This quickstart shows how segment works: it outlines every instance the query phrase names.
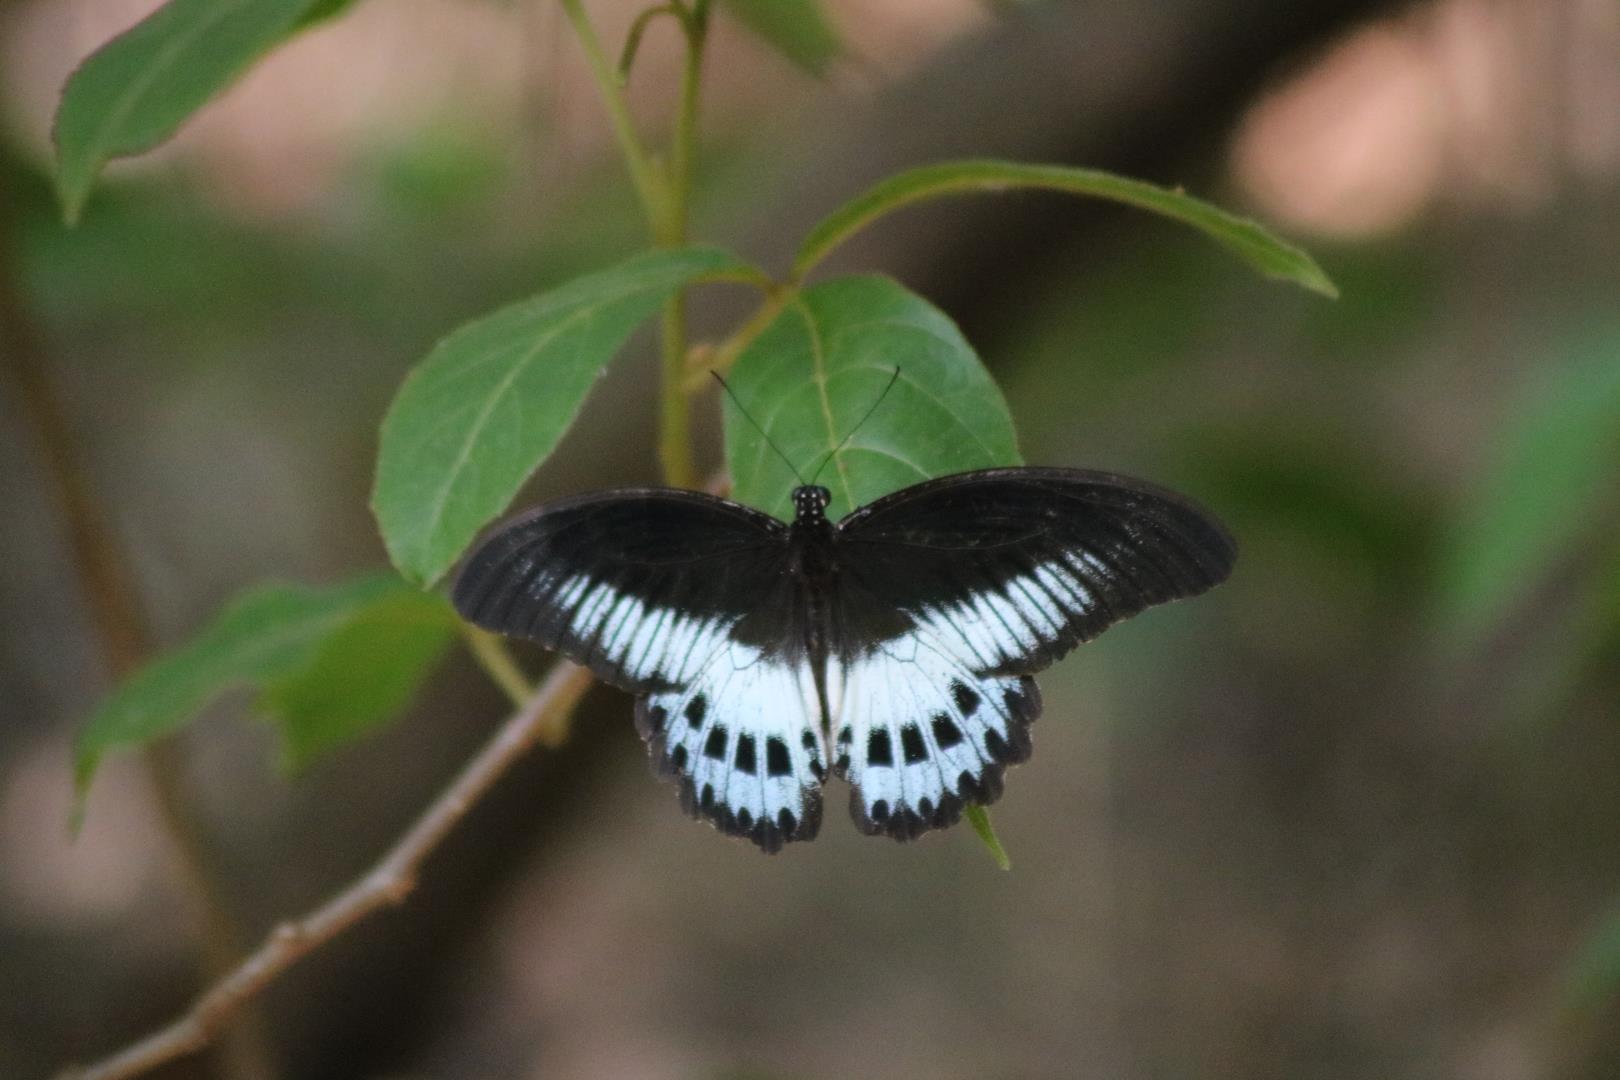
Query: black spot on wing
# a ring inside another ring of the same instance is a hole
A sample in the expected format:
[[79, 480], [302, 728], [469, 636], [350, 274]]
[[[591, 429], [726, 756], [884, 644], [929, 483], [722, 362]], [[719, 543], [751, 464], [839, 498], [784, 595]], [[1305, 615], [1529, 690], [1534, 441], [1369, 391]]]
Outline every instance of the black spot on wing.
[[714, 760], [724, 760], [726, 751], [727, 739], [727, 731], [723, 725], [716, 725], [710, 732], [704, 747], [705, 756]]
[[866, 764], [870, 766], [892, 766], [893, 762], [891, 742], [889, 732], [885, 729], [871, 731], [868, 740]]
[[906, 725], [901, 730], [901, 739], [904, 762], [909, 765], [921, 763], [928, 757], [921, 731], [916, 725]]
[[971, 717], [977, 709], [981, 700], [978, 693], [961, 681], [952, 681], [950, 689], [961, 716]]
[[754, 736], [747, 734], [741, 734], [738, 739], [734, 762], [737, 769], [746, 774], [753, 775], [757, 774], [756, 749], [756, 744]]
[[766, 742], [767, 775], [771, 777], [778, 777], [790, 775], [792, 771], [791, 761], [786, 744], [779, 738], [771, 737]]
[[939, 713], [932, 718], [931, 725], [935, 741], [941, 750], [949, 749], [963, 742], [963, 737], [958, 727], [945, 713]]
[[684, 714], [691, 727], [696, 728], [701, 727], [707, 708], [707, 698], [701, 693], [692, 697], [684, 710]]

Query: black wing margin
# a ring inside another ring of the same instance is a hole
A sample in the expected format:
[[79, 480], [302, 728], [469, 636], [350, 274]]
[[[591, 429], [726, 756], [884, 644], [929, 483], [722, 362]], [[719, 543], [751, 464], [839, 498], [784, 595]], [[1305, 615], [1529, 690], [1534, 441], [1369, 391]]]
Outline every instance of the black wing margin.
[[769, 514], [699, 492], [651, 488], [593, 493], [553, 503], [507, 521], [478, 546], [462, 568], [452, 592], [454, 606], [469, 621], [499, 633], [535, 640], [590, 668], [604, 681], [637, 693], [683, 685], [698, 665], [718, 649], [730, 627], [754, 611], [783, 571], [788, 528]]
[[1079, 644], [1152, 605], [1200, 594], [1227, 578], [1237, 555], [1234, 539], [1212, 515], [1184, 497], [1146, 482], [1101, 472], [1055, 468], [1004, 468], [957, 474], [911, 486], [857, 509], [838, 523], [842, 567], [862, 600], [896, 608], [959, 646], [979, 672], [998, 675], [1029, 674], [1046, 667]]

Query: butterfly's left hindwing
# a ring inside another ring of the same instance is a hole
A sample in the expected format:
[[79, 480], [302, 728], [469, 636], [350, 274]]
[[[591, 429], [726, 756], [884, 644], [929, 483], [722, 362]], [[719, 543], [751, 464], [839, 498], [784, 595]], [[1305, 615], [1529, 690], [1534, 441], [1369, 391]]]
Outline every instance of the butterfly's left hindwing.
[[788, 841], [813, 838], [819, 825], [826, 757], [815, 683], [793, 616], [787, 527], [765, 514], [710, 496], [671, 489], [601, 493], [544, 507], [499, 529], [470, 557], [454, 588], [454, 605], [471, 622], [503, 633], [533, 639], [588, 667], [605, 681], [642, 694], [636, 716], [658, 772], [676, 779], [687, 812], [773, 852]]
[[850, 813], [860, 830], [904, 840], [956, 823], [965, 805], [988, 805], [1000, 797], [1005, 766], [1026, 760], [1032, 748], [1028, 727], [1038, 717], [1041, 705], [1038, 688], [1029, 676], [988, 676], [977, 672], [922, 626], [868, 649], [856, 651], [841, 664], [834, 709], [835, 765], [851, 786]]

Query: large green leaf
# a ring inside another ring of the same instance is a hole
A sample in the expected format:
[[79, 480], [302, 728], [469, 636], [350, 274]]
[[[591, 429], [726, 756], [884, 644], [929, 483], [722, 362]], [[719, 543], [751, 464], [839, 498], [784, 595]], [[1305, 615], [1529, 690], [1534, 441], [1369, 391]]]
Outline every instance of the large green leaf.
[[599, 373], [637, 326], [682, 286], [701, 278], [743, 274], [745, 268], [731, 254], [711, 247], [648, 252], [467, 324], [439, 343], [403, 384], [384, 422], [372, 505], [393, 563], [410, 579], [429, 584], [444, 573], [483, 525], [506, 507], [524, 481], [552, 451], [573, 420]]
[[819, 0], [724, 0], [724, 4], [733, 17], [800, 67], [814, 75], [821, 76], [843, 52], [843, 47]]
[[312, 13], [334, 7], [331, 0], [173, 0], [95, 52], [72, 75], [65, 86], [54, 129], [58, 161], [57, 189], [69, 222], [77, 219], [100, 170], [112, 158], [145, 152], [173, 135], [185, 120], [234, 81], [265, 52], [297, 30]]
[[802, 244], [794, 265], [794, 277], [800, 280], [842, 242], [880, 216], [922, 200], [961, 194], [1037, 189], [1104, 198], [1149, 210], [1196, 228], [1267, 276], [1286, 280], [1330, 297], [1338, 294], [1333, 284], [1308, 253], [1275, 237], [1259, 225], [1177, 191], [1098, 170], [975, 159], [925, 166], [894, 175], [837, 209], [814, 228]]
[[[794, 469], [807, 480], [869, 411], [870, 415], [855, 434], [822, 470], [820, 480], [833, 492], [830, 514], [835, 518], [886, 493], [931, 477], [971, 469], [1019, 463], [1014, 428], [1000, 393], [972, 349], [949, 318], [925, 300], [885, 277], [862, 276], [830, 280], [799, 293], [739, 358], [730, 378], [731, 389], [794, 468], [777, 456], [751, 422], [732, 407], [725, 418], [727, 454], [735, 498], [790, 519]], [[898, 367], [900, 374], [885, 397], [878, 401]]]
[[1498, 458], [1462, 515], [1463, 522], [1441, 567], [1442, 611], [1450, 637], [1460, 646], [1475, 640], [1552, 572], [1558, 559], [1567, 555], [1604, 517], [1620, 511], [1620, 489], [1614, 481], [1620, 473], [1620, 328], [1596, 335], [1570, 362], [1547, 368], [1514, 406], [1499, 442]]
[[[438, 654], [456, 623], [445, 600], [419, 592], [393, 574], [380, 574], [324, 588], [272, 584], [242, 595], [189, 643], [155, 660], [114, 690], [90, 719], [76, 747], [76, 781], [82, 796], [102, 758], [109, 752], [145, 745], [185, 725], [218, 695], [240, 686], [257, 686], [267, 691], [260, 703], [273, 710], [287, 707], [294, 722], [286, 735], [291, 757], [304, 761], [314, 749], [335, 744], [334, 730], [358, 731], [401, 705]], [[313, 710], [329, 706], [341, 711], [337, 719], [317, 722]], [[350, 690], [354, 698], [338, 702]]]

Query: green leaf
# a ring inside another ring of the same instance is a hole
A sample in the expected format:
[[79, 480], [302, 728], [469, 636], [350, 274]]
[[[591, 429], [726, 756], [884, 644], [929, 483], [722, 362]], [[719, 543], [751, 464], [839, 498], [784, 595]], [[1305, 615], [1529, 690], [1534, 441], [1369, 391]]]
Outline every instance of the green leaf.
[[[392, 574], [380, 574], [324, 588], [271, 584], [242, 595], [189, 643], [155, 660], [114, 690], [94, 714], [76, 742], [76, 784], [82, 798], [101, 759], [109, 752], [145, 745], [185, 725], [219, 694], [240, 686], [279, 687], [298, 704], [314, 699], [295, 682], [302, 673], [315, 672], [338, 648], [352, 665], [349, 676], [360, 686], [386, 683], [397, 688], [402, 680], [393, 657], [382, 655], [379, 649], [355, 649], [348, 627], [370, 623], [378, 612], [393, 612], [414, 603], [438, 605], [446, 622], [452, 618], [443, 599], [423, 595]], [[392, 683], [387, 675], [373, 679], [373, 664], [396, 670]], [[423, 666], [433, 657], [420, 647], [413, 655]], [[374, 705], [385, 700], [381, 691], [373, 691], [369, 699]], [[413, 618], [423, 618], [422, 609], [413, 607]]]
[[964, 815], [1001, 870], [1010, 872], [1011, 866], [1010, 859], [995, 832], [987, 809], [979, 805], [969, 805], [964, 808]]
[[113, 158], [141, 153], [170, 138], [187, 118], [236, 80], [255, 60], [292, 33], [315, 8], [331, 6], [331, 0], [173, 0], [89, 56], [67, 81], [53, 127], [58, 159], [57, 187], [69, 223], [76, 221], [102, 167]]
[[1547, 368], [1515, 405], [1499, 443], [1499, 459], [1462, 515], [1464, 522], [1440, 568], [1441, 613], [1453, 641], [1462, 646], [1476, 640], [1550, 574], [1557, 559], [1571, 552], [1605, 515], [1620, 507], [1620, 492], [1613, 483], [1620, 461], [1620, 327], [1596, 336], [1571, 362]]
[[[807, 480], [858, 423], [861, 427], [821, 472], [821, 481], [833, 492], [829, 514], [834, 518], [890, 492], [928, 478], [971, 469], [1020, 463], [1012, 421], [1000, 393], [968, 343], [947, 315], [888, 278], [862, 276], [831, 280], [798, 293], [738, 359], [729, 381], [733, 392], [793, 466], [791, 470], [736, 407], [728, 408], [725, 426], [728, 464], [735, 498], [790, 520], [794, 469]], [[892, 388], [883, 394], [897, 367], [901, 371]]]
[[266, 685], [258, 707], [275, 718], [282, 732], [286, 762], [293, 768], [302, 768], [316, 758], [357, 739], [404, 709], [456, 633], [456, 619], [442, 597], [407, 588], [388, 592], [352, 614], [321, 642], [311, 658], [295, 671]]
[[409, 578], [424, 585], [436, 581], [465, 549], [479, 529], [508, 505], [526, 479], [555, 448], [602, 369], [640, 323], [681, 287], [697, 280], [743, 276], [746, 268], [728, 253], [711, 247], [649, 252], [471, 322], [441, 341], [405, 381], [384, 420], [372, 505], [393, 563]]
[[1178, 220], [1199, 230], [1268, 277], [1283, 279], [1327, 296], [1337, 296], [1337, 289], [1308, 253], [1277, 238], [1257, 224], [1178, 191], [1092, 169], [982, 160], [944, 163], [917, 168], [890, 177], [834, 211], [811, 231], [801, 246], [794, 265], [794, 278], [798, 281], [848, 237], [884, 214], [926, 199], [968, 193], [1036, 189], [1099, 197], [1121, 202]]
[[818, 0], [724, 0], [725, 6], [734, 18], [797, 65], [814, 76], [823, 76], [829, 67], [845, 50]]

